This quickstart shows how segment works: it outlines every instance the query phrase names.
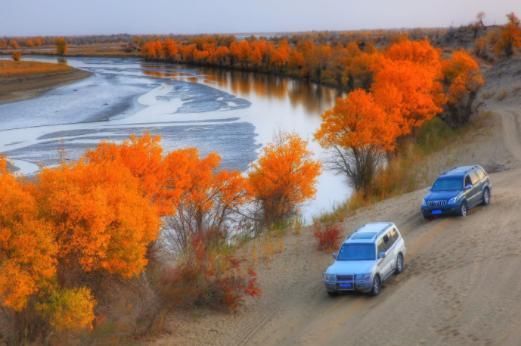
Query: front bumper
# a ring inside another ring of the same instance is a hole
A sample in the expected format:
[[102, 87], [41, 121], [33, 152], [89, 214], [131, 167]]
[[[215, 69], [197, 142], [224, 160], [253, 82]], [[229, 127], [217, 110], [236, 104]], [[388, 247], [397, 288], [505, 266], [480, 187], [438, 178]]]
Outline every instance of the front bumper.
[[356, 291], [363, 292], [367, 292], [371, 291], [372, 287], [372, 281], [360, 281], [355, 280], [351, 281], [324, 281], [325, 288], [329, 292], [351, 292]]
[[457, 215], [460, 211], [460, 206], [458, 205], [445, 205], [447, 206], [440, 207], [436, 207], [422, 206], [421, 209], [422, 214], [426, 217], [433, 217], [445, 215]]

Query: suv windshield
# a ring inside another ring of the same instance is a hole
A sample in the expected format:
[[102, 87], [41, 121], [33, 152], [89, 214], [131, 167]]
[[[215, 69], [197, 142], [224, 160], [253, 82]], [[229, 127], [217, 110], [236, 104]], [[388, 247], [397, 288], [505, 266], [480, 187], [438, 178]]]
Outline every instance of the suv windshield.
[[375, 248], [374, 244], [370, 243], [365, 244], [359, 243], [351, 243], [349, 244], [344, 244], [341, 248], [336, 259], [339, 261], [354, 261], [371, 260], [375, 260]]
[[460, 190], [463, 188], [462, 183], [462, 179], [459, 177], [455, 178], [441, 178], [435, 181], [435, 182], [432, 187], [432, 191], [449, 191]]

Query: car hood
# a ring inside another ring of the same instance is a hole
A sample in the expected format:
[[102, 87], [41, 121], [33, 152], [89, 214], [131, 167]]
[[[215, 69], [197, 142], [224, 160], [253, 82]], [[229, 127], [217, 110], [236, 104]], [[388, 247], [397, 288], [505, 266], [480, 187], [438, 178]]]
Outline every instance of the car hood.
[[426, 201], [435, 200], [447, 200], [456, 196], [460, 194], [462, 192], [460, 191], [432, 191], [424, 197]]
[[376, 264], [376, 261], [373, 260], [369, 261], [336, 261], [328, 267], [326, 273], [329, 274], [345, 275], [348, 274], [359, 274], [372, 273], [373, 269]]

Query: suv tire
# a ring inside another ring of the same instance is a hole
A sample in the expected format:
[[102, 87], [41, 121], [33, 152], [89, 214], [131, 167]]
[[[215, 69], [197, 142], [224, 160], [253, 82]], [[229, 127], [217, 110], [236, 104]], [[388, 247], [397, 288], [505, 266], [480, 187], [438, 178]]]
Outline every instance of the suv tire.
[[327, 291], [328, 296], [333, 298], [337, 296], [337, 292], [333, 291]]
[[377, 296], [380, 294], [381, 288], [381, 280], [379, 275], [376, 275], [373, 280], [373, 283], [372, 288], [370, 294], [372, 296]]
[[490, 197], [491, 199], [490, 190], [487, 188], [486, 188], [483, 193], [483, 200], [482, 205], [486, 206], [490, 204]]
[[462, 217], [466, 217], [468, 214], [468, 206], [466, 202], [463, 202], [460, 206], [459, 215]]
[[397, 258], [395, 268], [395, 275], [397, 275], [403, 272], [404, 266], [404, 259], [402, 254], [400, 253]]

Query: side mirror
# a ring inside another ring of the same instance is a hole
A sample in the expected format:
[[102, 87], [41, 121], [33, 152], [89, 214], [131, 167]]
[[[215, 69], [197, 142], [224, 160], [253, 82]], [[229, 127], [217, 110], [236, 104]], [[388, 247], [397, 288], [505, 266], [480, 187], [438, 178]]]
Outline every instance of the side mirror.
[[378, 259], [382, 259], [386, 257], [386, 253], [384, 252], [380, 252], [378, 255]]
[[332, 255], [333, 259], [336, 260], [338, 254], [336, 253], [338, 252], [333, 252]]
[[467, 190], [468, 190], [472, 189], [472, 185], [468, 184], [470, 185], [466, 185], [464, 189]]

